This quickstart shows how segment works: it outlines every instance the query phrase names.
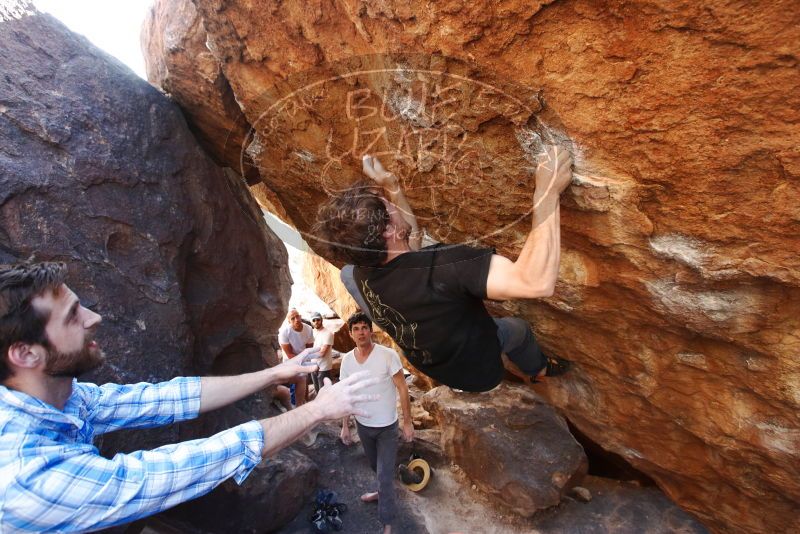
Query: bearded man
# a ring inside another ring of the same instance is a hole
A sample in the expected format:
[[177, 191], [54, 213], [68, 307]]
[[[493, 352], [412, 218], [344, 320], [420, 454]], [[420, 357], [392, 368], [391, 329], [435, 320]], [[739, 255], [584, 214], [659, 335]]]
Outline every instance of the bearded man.
[[104, 458], [93, 445], [93, 436], [120, 429], [151, 427], [187, 420], [233, 402], [266, 387], [316, 370], [316, 365], [302, 365], [313, 356], [310, 351], [276, 367], [232, 377], [181, 377], [160, 384], [98, 385], [76, 381], [77, 376], [102, 364], [105, 357], [94, 337], [102, 316], [83, 306], [75, 293], [65, 283], [67, 268], [62, 262], [0, 266], [0, 472], [0, 532], [87, 531], [109, 527], [153, 514], [209, 492], [228, 477], [241, 483], [261, 460], [287, 446], [320, 422], [362, 413], [357, 405], [374, 399], [360, 391], [375, 382], [364, 373], [322, 388], [315, 401], [277, 417], [245, 423], [206, 438]]

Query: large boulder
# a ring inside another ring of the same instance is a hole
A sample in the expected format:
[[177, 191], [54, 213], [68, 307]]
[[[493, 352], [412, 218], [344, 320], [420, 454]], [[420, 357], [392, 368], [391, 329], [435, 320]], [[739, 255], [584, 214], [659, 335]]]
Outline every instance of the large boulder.
[[[319, 466], [305, 454], [293, 448], [286, 448], [258, 465], [241, 485], [232, 480], [227, 480], [211, 493], [180, 505], [168, 513], [170, 518], [183, 520], [199, 527], [205, 532], [228, 532], [251, 533], [274, 532], [293, 520], [313, 495], [319, 480]], [[257, 402], [240, 401], [237, 405], [238, 410], [230, 409], [221, 417], [217, 417], [215, 423], [223, 423], [228, 426], [242, 422], [254, 413], [266, 415], [267, 410]]]
[[[0, 229], [0, 263], [29, 259], [66, 261], [69, 266], [68, 284], [104, 318], [97, 338], [108, 355], [108, 364], [85, 378], [99, 382], [161, 381], [180, 375], [244, 372], [275, 363], [276, 331], [285, 314], [289, 290], [286, 250], [264, 223], [261, 213], [240, 176], [217, 166], [196, 143], [177, 107], [155, 88], [49, 16], [22, 9], [0, 23]], [[209, 434], [228, 427], [224, 410], [190, 424], [108, 434], [101, 443], [104, 454], [145, 448]], [[276, 495], [249, 491], [251, 504], [281, 508], [284, 516], [301, 505], [290, 500], [269, 502]], [[307, 471], [283, 475], [285, 485], [293, 475], [304, 485], [316, 479]], [[255, 472], [247, 482], [257, 487], [263, 471], [273, 483], [276, 475], [267, 468]], [[239, 420], [259, 415], [252, 411], [242, 414], [232, 407]]]
[[441, 447], [448, 458], [462, 469], [475, 485], [499, 503], [526, 517], [534, 515], [537, 511], [558, 505], [568, 490], [580, 483], [588, 468], [587, 458], [581, 446], [570, 433], [566, 423], [544, 399], [525, 387], [502, 385], [487, 393], [457, 393], [445, 386], [438, 387], [426, 393], [422, 398], [422, 404], [436, 420], [442, 432]]
[[311, 288], [339, 317], [345, 321], [360, 308], [340, 280], [340, 269], [316, 254], [308, 252], [303, 255], [303, 280], [307, 287]]
[[[145, 56], [154, 59], [148, 65], [148, 79], [169, 93], [184, 110], [196, 136], [217, 162], [239, 170], [245, 165], [250, 169], [250, 159], [246, 152], [242, 151], [249, 126], [239, 107], [215, 56], [206, 47], [206, 32], [201, 19], [192, 1], [174, 3], [167, 0], [156, 0], [148, 14], [142, 29], [153, 28], [142, 35], [142, 46]], [[252, 176], [252, 172], [244, 171], [244, 177]]]
[[[800, 130], [796, 127], [800, 114], [800, 6], [792, 0], [753, 3], [652, 1], [495, 2], [345, 1], [333, 3], [224, 0], [195, 0], [205, 42], [249, 126], [242, 147], [297, 229], [307, 233], [321, 200], [359, 175], [359, 158], [364, 151], [379, 152], [404, 181], [412, 205], [431, 235], [447, 241], [477, 241], [515, 258], [527, 233], [531, 196], [530, 159], [543, 141], [565, 143], [575, 154], [575, 182], [562, 199], [563, 249], [559, 284], [552, 299], [510, 304], [507, 309], [529, 320], [546, 349], [576, 361], [571, 377], [546, 386], [546, 394], [584, 434], [651, 476], [672, 498], [716, 530], [786, 531], [800, 528], [796, 512], [800, 498], [800, 360], [796, 359], [800, 309]], [[179, 100], [206, 111], [218, 108], [179, 87], [211, 82], [189, 71], [188, 81], [159, 77]], [[177, 64], [181, 51], [149, 59], [148, 64]], [[156, 8], [176, 12], [189, 0], [170, 0]], [[224, 138], [205, 136], [220, 154]], [[152, 24], [145, 33], [156, 40], [160, 27]]]

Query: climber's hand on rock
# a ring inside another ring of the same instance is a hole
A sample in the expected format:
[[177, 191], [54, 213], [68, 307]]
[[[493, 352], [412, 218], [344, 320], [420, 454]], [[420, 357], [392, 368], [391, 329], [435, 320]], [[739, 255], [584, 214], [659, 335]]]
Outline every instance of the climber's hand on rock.
[[573, 159], [569, 151], [557, 145], [546, 145], [544, 153], [539, 156], [539, 162], [537, 167], [535, 180], [536, 188], [536, 196], [540, 198], [547, 196], [557, 196], [572, 182], [572, 171]]
[[370, 155], [364, 155], [362, 159], [362, 167], [363, 173], [378, 185], [385, 189], [392, 191], [396, 191], [399, 186], [399, 181], [395, 175], [385, 170], [377, 158]]

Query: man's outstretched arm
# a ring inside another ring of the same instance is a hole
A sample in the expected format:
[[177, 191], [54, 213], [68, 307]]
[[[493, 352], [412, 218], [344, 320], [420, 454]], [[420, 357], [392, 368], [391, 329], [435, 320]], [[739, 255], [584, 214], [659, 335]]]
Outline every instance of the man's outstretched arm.
[[362, 371], [349, 376], [333, 385], [328, 377], [324, 379], [324, 386], [320, 390], [316, 398], [311, 402], [279, 416], [260, 421], [264, 432], [264, 445], [262, 456], [269, 456], [289, 445], [320, 422], [345, 418], [352, 414], [363, 416], [367, 415], [358, 405], [364, 402], [377, 400], [377, 396], [361, 393], [380, 380], [367, 371]]
[[376, 157], [365, 155], [362, 161], [362, 169], [365, 175], [374, 181], [378, 185], [382, 187], [388, 201], [395, 205], [401, 214], [403, 218], [410, 226], [409, 239], [408, 241], [410, 249], [415, 251], [420, 249], [422, 241], [422, 232], [419, 228], [417, 220], [409, 203], [405, 196], [402, 186], [397, 176], [390, 172], [386, 171]]
[[25, 469], [24, 476], [14, 476], [5, 489], [0, 529], [27, 532], [97, 530], [151, 515], [206, 493], [231, 476], [240, 484], [264, 457], [275, 453], [321, 421], [337, 419], [351, 413], [362, 414], [357, 405], [377, 397], [361, 393], [379, 380], [362, 371], [332, 386], [329, 378], [317, 398], [307, 405], [274, 418], [248, 422], [206, 438], [168, 445], [151, 450], [115, 455], [111, 460], [89, 452], [85, 446], [77, 443], [58, 448], [45, 447], [29, 461], [20, 459], [15, 462], [16, 469]]
[[318, 355], [316, 349], [306, 349], [295, 357], [271, 368], [251, 373], [232, 376], [223, 376], [201, 377], [200, 414], [229, 404], [274, 384], [282, 383], [290, 380], [299, 374], [307, 374], [316, 371], [318, 367], [315, 363]]
[[558, 146], [549, 146], [536, 172], [536, 186], [534, 197], [532, 228], [519, 256], [515, 262], [497, 254], [492, 257], [487, 280], [487, 298], [495, 300], [503, 300], [515, 298], [536, 298], [552, 296], [557, 281], [560, 258], [560, 213], [559, 202], [561, 192], [570, 184], [572, 177], [572, 158], [568, 151]]

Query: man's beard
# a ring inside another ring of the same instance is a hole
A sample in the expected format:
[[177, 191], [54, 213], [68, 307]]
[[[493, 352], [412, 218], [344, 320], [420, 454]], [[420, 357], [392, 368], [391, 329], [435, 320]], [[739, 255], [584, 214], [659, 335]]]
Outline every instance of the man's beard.
[[47, 362], [45, 368], [45, 373], [57, 377], [68, 377], [73, 378], [99, 367], [105, 362], [105, 355], [92, 340], [86, 342], [82, 349], [68, 353], [64, 353], [51, 349], [48, 353]]

